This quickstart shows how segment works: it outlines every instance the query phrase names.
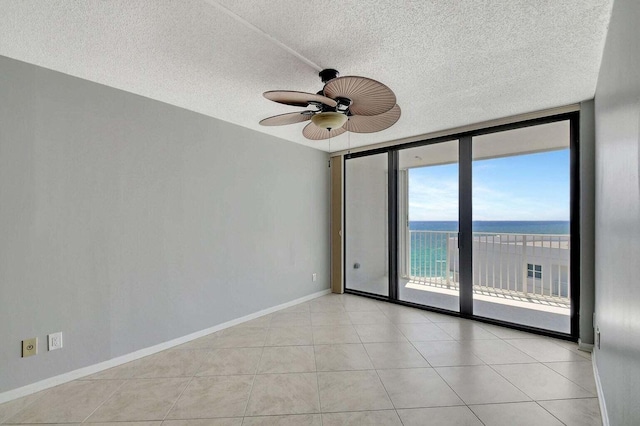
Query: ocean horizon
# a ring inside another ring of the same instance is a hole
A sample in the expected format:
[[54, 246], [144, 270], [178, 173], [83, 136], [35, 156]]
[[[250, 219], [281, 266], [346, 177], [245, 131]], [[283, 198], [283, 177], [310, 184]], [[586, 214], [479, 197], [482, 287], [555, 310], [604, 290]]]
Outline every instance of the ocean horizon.
[[[570, 221], [473, 221], [473, 232], [507, 233], [538, 234], [570, 234]], [[454, 232], [458, 231], [458, 221], [409, 221], [409, 230], [426, 230], [433, 231]]]

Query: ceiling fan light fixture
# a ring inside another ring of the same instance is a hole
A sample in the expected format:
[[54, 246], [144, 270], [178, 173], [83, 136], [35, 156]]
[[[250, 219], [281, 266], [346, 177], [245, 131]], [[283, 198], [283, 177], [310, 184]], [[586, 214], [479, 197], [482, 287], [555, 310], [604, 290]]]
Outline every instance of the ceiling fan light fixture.
[[323, 112], [315, 114], [311, 117], [311, 121], [317, 126], [324, 129], [336, 129], [341, 127], [345, 124], [348, 119], [346, 115], [341, 113], [335, 112]]

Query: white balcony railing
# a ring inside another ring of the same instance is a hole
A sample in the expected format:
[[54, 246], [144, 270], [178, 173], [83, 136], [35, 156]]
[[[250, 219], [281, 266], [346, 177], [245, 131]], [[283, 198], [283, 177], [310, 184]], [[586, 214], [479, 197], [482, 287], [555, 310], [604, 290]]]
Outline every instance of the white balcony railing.
[[[570, 295], [569, 259], [570, 235], [531, 234], [489, 233], [475, 232], [473, 236], [473, 261], [474, 293], [493, 295], [509, 296], [523, 299], [568, 304]], [[459, 285], [458, 232], [422, 231], [411, 230], [407, 239], [407, 245], [403, 261], [403, 277], [413, 282], [430, 286], [458, 289]]]

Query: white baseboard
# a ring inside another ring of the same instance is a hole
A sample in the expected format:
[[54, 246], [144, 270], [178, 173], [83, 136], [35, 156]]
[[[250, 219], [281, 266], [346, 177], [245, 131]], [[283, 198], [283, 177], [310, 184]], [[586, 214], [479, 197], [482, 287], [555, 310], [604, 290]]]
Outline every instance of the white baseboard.
[[326, 289], [279, 305], [269, 308], [199, 331], [149, 347], [102, 362], [65, 373], [36, 382], [25, 386], [0, 393], [0, 403], [6, 402], [93, 374], [118, 366], [191, 341], [207, 335], [266, 315], [322, 296], [331, 293], [331, 289]]
[[584, 343], [579, 339], [578, 342], [578, 349], [582, 351], [592, 353], [594, 348], [594, 344]]
[[596, 357], [597, 351], [593, 351], [592, 356], [592, 362], [596, 386], [602, 421], [603, 426], [608, 426], [610, 425], [608, 417], [608, 413], [606, 408], [606, 404], [599, 375], [596, 361]]

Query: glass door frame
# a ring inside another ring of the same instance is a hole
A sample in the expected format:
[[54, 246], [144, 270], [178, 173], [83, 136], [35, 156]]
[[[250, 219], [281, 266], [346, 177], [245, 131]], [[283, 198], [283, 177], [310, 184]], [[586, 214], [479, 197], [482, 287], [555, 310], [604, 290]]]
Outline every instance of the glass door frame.
[[[384, 153], [388, 155], [388, 216], [389, 296], [382, 296], [356, 290], [349, 289], [346, 279], [346, 238], [343, 240], [343, 263], [344, 289], [345, 293], [355, 294], [403, 305], [507, 327], [547, 336], [576, 341], [579, 336], [580, 286], [580, 189], [579, 144], [580, 112], [576, 111], [485, 128], [407, 143], [353, 153], [348, 153], [343, 156], [343, 217], [346, 217], [346, 182], [348, 178], [346, 161], [355, 158]], [[569, 120], [570, 194], [570, 238], [571, 242], [570, 255], [570, 332], [569, 334], [473, 315], [473, 237], [472, 226], [473, 220], [472, 197], [472, 137], [550, 123]], [[399, 150], [450, 141], [455, 139], [459, 140], [459, 257], [460, 265], [459, 312], [451, 311], [404, 301], [398, 299], [398, 278], [399, 256], [398, 239], [399, 233], [398, 210], [398, 186]], [[342, 233], [346, 237], [348, 232], [346, 222]]]
[[[397, 214], [398, 151], [397, 149], [381, 148], [345, 155], [343, 158], [343, 217], [345, 218], [343, 226], [343, 264], [344, 292], [394, 302], [398, 300], [398, 278], [393, 271], [397, 271], [398, 265], [398, 258], [397, 243], [398, 239]], [[348, 174], [346, 164], [346, 160], [381, 154], [387, 154], [388, 167], [387, 194], [388, 201], [387, 206], [388, 211], [387, 214], [388, 221], [387, 225], [388, 233], [387, 239], [388, 251], [388, 273], [389, 281], [388, 296], [348, 288], [347, 275], [347, 226], [346, 199]]]

